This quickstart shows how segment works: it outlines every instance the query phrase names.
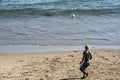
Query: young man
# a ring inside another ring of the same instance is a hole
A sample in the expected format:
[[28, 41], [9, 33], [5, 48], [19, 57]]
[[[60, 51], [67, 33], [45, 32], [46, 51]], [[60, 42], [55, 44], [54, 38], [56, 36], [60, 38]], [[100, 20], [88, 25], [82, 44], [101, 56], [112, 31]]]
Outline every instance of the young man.
[[85, 51], [83, 51], [83, 55], [82, 60], [80, 63], [81, 65], [82, 62], [82, 65], [80, 67], [80, 69], [83, 74], [83, 75], [82, 79], [86, 78], [88, 75], [88, 73], [84, 70], [90, 65], [89, 60], [93, 59], [92, 58], [92, 55], [89, 49], [90, 49], [90, 46], [89, 45], [85, 45]]

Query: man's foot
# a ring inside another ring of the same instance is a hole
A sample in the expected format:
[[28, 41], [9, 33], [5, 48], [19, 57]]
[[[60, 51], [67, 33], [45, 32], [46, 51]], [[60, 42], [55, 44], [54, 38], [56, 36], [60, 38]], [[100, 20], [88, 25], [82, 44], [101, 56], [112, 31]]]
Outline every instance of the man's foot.
[[85, 77], [85, 74], [82, 78], [81, 76], [81, 79], [84, 79], [88, 77], [88, 76], [87, 72]]
[[86, 77], [84, 78], [88, 77], [88, 75], [86, 72]]
[[85, 79], [85, 76], [84, 76], [79, 79]]

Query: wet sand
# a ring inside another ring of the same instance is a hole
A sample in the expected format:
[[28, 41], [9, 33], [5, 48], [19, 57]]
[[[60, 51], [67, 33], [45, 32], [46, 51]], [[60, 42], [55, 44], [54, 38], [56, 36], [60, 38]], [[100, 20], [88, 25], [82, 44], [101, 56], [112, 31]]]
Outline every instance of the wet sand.
[[[82, 57], [82, 51], [67, 51], [65, 52], [43, 52], [39, 53], [21, 54], [0, 54], [0, 80], [81, 80], [80, 77], [82, 77], [82, 73], [79, 70], [79, 66], [80, 66], [79, 62], [81, 61]], [[93, 52], [92, 50], [93, 58], [91, 61], [91, 65], [88, 67], [87, 72], [88, 70], [89, 76], [84, 80], [119, 80], [120, 78], [120, 59], [120, 51], [118, 50], [93, 50]]]

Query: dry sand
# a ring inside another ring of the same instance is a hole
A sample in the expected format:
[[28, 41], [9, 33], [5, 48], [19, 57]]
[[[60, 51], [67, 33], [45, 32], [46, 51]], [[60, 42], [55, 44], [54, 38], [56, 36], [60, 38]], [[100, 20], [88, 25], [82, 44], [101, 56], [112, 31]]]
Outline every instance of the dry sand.
[[[0, 80], [80, 80], [80, 77], [82, 77], [82, 73], [79, 70], [79, 62], [81, 61], [82, 55], [82, 51], [74, 51], [72, 52], [62, 52], [40, 53], [22, 54], [0, 54]], [[93, 59], [91, 60], [91, 64], [88, 68], [87, 70], [89, 74], [89, 76], [84, 80], [120, 80], [120, 51], [116, 50], [94, 50], [93, 53]]]

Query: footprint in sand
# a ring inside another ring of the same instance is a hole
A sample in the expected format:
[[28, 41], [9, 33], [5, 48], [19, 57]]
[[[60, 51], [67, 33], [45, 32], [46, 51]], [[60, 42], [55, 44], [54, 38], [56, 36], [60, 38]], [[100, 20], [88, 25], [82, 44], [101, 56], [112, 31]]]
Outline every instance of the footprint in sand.
[[20, 60], [17, 62], [24, 62], [24, 60]]
[[25, 80], [31, 80], [29, 78], [25, 78]]
[[30, 57], [33, 58], [39, 58], [37, 57]]
[[68, 57], [74, 57], [74, 55], [68, 55]]

